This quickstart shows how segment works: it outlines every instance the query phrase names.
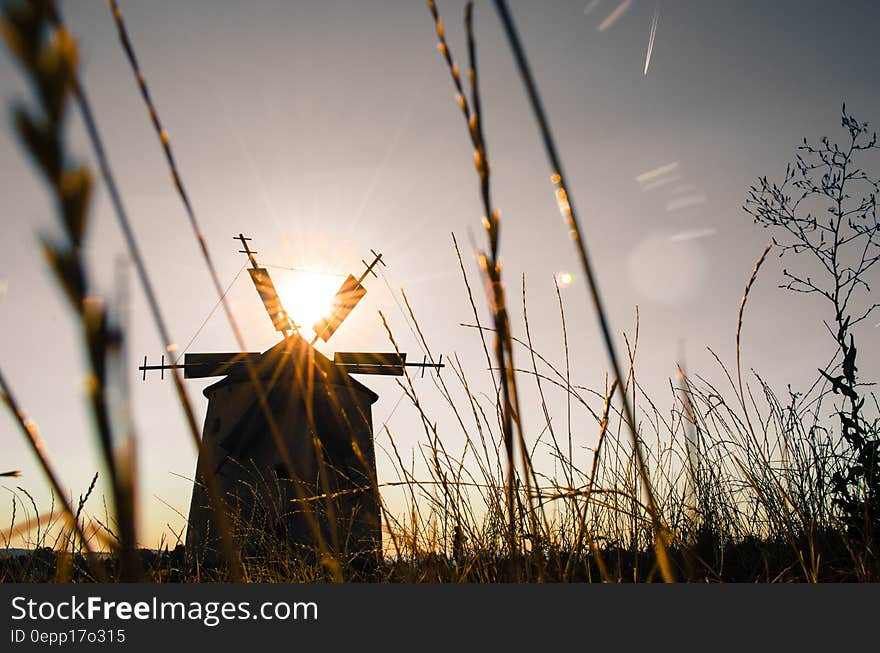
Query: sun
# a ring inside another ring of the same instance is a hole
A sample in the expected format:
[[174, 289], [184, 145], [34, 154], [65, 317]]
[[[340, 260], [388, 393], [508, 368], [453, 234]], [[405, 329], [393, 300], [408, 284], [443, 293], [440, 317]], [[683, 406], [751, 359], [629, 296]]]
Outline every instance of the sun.
[[342, 278], [336, 275], [309, 271], [296, 271], [278, 287], [278, 293], [283, 305], [291, 319], [303, 332], [313, 332], [312, 328], [315, 322], [321, 318], [329, 315], [332, 309], [334, 297], [342, 282]]

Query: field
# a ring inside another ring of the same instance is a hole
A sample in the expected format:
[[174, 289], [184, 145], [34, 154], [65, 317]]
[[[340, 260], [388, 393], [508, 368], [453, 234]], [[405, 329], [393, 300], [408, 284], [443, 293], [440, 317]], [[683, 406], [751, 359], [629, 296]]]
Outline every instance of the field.
[[[716, 366], [705, 374], [681, 367], [666, 393], [650, 396], [640, 375], [639, 308], [619, 347], [618, 326], [610, 324], [594, 259], [561, 161], [568, 143], [555, 141], [520, 35], [505, 2], [495, 4], [549, 164], [546, 173], [580, 267], [574, 273], [587, 287], [577, 296], [562, 293], [573, 276], [557, 276], [554, 298], [562, 328], [557, 348], [564, 362], [534, 347], [525, 282], [502, 269], [504, 221], [495, 203], [480, 85], [470, 2], [465, 12], [465, 58], [454, 58], [436, 5], [428, 1], [439, 48], [463, 121], [462, 130], [473, 148], [474, 184], [482, 204], [473, 208], [485, 242], [473, 251], [481, 277], [468, 273], [466, 253], [454, 242], [461, 291], [472, 308], [471, 337], [479, 341], [486, 377], [477, 380], [455, 355], [428, 390], [407, 371], [399, 385], [404, 401], [415, 408], [423, 431], [418, 475], [392, 430], [372, 424], [394, 471], [354, 490], [378, 497], [383, 544], [368, 563], [352, 556], [343, 520], [321, 528], [339, 495], [323, 489], [290, 501], [311, 530], [310, 545], [295, 547], [274, 531], [266, 516], [238, 512], [211, 472], [201, 479], [218, 531], [216, 556], [187, 548], [185, 532], [173, 533], [157, 548], [144, 549], [138, 531], [134, 450], [141, 445], [118, 412], [126, 367], [124, 330], [110, 303], [94, 296], [85, 242], [94, 185], [106, 187], [155, 330], [171, 352], [167, 323], [109, 162], [78, 71], [77, 45], [51, 2], [10, 2], [5, 9], [3, 38], [37, 93], [14, 113], [22, 151], [40, 171], [57, 211], [64, 238], [41, 241], [46, 260], [80, 327], [96, 447], [103, 465], [76, 501], [64, 490], [55, 461], [15, 391], [16, 379], [0, 376], [8, 420], [25, 440], [55, 495], [53, 506], [41, 506], [23, 489], [13, 493], [13, 516], [2, 532], [7, 552], [0, 559], [0, 578], [5, 582], [313, 582], [877, 582], [880, 578], [880, 407], [870, 385], [874, 372], [857, 355], [871, 345], [880, 232], [875, 206], [879, 187], [870, 157], [878, 147], [873, 131], [843, 108], [837, 139], [806, 139], [787, 169], [769, 172], [743, 193], [746, 216], [768, 232], [769, 245], [742, 269], [742, 297], [731, 328], [732, 360], [713, 354]], [[816, 380], [804, 388], [780, 390], [743, 365], [742, 336], [749, 327], [749, 294], [762, 282], [814, 297], [825, 309], [825, 341], [804, 356], [815, 360]], [[168, 187], [186, 206], [188, 234], [197, 240], [224, 316], [241, 343], [241, 323], [228, 302], [176, 159], [118, 7], [112, 2], [122, 44], [175, 182]], [[602, 336], [595, 353], [607, 361], [607, 375], [590, 386], [576, 385], [568, 348], [584, 327], [567, 323], [568, 302], [586, 302]], [[74, 162], [63, 125], [65, 114], [79, 114], [99, 165], [94, 169]], [[169, 370], [193, 445], [208, 454], [179, 369]], [[423, 399], [434, 392], [455, 419], [455, 451]], [[403, 306], [428, 360], [439, 362], [405, 293]], [[265, 417], [292, 486], [299, 483], [272, 417]], [[791, 266], [779, 280], [762, 276], [770, 255], [784, 255]], [[261, 411], [269, 411], [260, 377], [247, 368]], [[818, 274], [799, 274], [795, 263], [811, 259]], [[544, 416], [537, 431], [520, 418], [525, 413]], [[397, 336], [382, 315], [390, 348], [398, 350]], [[96, 496], [98, 476], [108, 483], [110, 497]], [[16, 477], [15, 462], [4, 462], [3, 476]], [[589, 418], [571, 420], [572, 406]], [[494, 394], [481, 391], [488, 379]]]

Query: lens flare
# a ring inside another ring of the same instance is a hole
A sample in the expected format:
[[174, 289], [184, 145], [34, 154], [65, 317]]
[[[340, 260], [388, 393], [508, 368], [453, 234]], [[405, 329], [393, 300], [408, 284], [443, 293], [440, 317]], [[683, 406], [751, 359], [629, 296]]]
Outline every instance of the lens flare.
[[566, 287], [571, 285], [574, 281], [574, 275], [568, 272], [559, 272], [556, 276], [557, 283], [562, 287]]
[[598, 31], [602, 32], [606, 30], [616, 23], [630, 7], [632, 3], [632, 0], [623, 0], [598, 27]]

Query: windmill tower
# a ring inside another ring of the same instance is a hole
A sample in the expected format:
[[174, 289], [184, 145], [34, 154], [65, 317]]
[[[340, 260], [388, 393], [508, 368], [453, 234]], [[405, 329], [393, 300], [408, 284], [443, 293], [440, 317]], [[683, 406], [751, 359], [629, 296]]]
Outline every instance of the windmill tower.
[[[223, 377], [203, 391], [209, 402], [203, 432], [203, 446], [211, 454], [198, 460], [189, 514], [186, 547], [201, 560], [217, 559], [220, 551], [219, 538], [203, 480], [212, 473], [220, 486], [223, 503], [245, 555], [272, 555], [280, 544], [299, 558], [311, 560], [320, 547], [362, 569], [375, 566], [381, 553], [381, 527], [373, 437], [371, 408], [379, 396], [355, 378], [354, 374], [402, 375], [405, 367], [442, 368], [442, 359], [436, 363], [406, 363], [406, 354], [386, 353], [336, 352], [332, 361], [313, 347], [318, 338], [328, 341], [367, 291], [361, 283], [383, 259], [378, 253], [359, 278], [349, 275], [336, 294], [331, 314], [315, 322], [312, 342], [304, 339], [284, 308], [266, 269], [259, 266], [245, 236], [238, 234], [251, 266], [248, 270], [276, 330], [282, 333], [282, 341], [264, 352], [186, 354], [183, 364], [142, 365], [144, 379], [147, 371], [183, 368], [185, 378]], [[205, 468], [209, 459], [214, 469]]]

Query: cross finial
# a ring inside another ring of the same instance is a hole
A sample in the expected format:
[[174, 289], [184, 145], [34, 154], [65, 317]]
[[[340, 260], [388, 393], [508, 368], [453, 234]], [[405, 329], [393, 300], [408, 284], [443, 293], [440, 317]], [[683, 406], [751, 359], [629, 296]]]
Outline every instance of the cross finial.
[[241, 241], [244, 248], [240, 253], [246, 253], [252, 266], [255, 269], [259, 267], [254, 256], [257, 252], [250, 250], [249, 246], [247, 242], [251, 240], [251, 238], [245, 237], [241, 232], [239, 235], [233, 238]]
[[368, 274], [373, 274], [373, 276], [377, 276], [373, 270], [373, 269], [379, 262], [384, 266], [386, 266], [385, 262], [382, 259], [383, 255], [374, 251], [372, 248], [370, 251], [375, 257], [372, 263], [367, 264], [363, 259], [362, 262], [367, 268], [358, 280], [358, 283], [362, 282]]

